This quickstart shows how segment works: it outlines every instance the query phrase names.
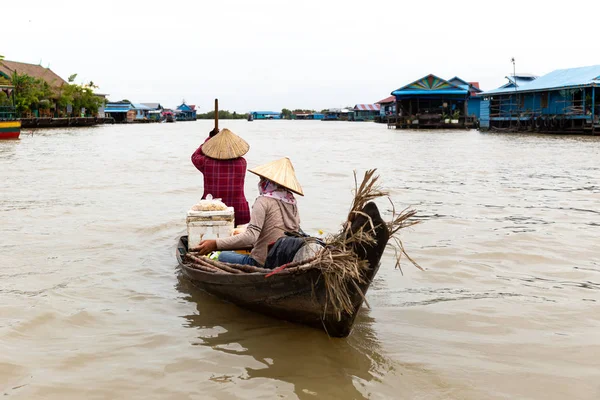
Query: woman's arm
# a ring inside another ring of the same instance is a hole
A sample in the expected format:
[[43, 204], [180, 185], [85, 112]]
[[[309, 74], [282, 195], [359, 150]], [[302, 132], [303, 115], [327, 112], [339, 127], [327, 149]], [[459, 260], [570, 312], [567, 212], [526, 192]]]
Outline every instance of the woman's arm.
[[251, 217], [249, 224], [244, 232], [234, 236], [216, 239], [216, 245], [218, 250], [224, 250], [244, 248], [254, 245], [260, 235], [265, 221], [267, 210], [267, 202], [263, 202], [260, 196], [255, 202], [252, 208]]
[[[192, 162], [200, 172], [204, 173], [205, 166], [206, 162], [206, 157], [202, 151], [202, 145], [200, 145], [198, 149], [195, 151], [191, 157]], [[205, 140], [203, 144], [207, 141], [211, 139], [218, 131], [214, 134], [214, 130], [209, 133], [209, 137]]]

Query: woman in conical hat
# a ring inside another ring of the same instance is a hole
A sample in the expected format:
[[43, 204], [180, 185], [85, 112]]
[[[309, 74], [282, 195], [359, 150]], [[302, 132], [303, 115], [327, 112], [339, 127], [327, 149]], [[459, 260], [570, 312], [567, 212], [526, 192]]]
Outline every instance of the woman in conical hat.
[[249, 144], [226, 128], [221, 131], [215, 130], [210, 132], [209, 136], [205, 141], [194, 153], [191, 158], [194, 165], [204, 176], [204, 191], [202, 200], [210, 193], [214, 198], [220, 198], [228, 206], [234, 207], [236, 225], [247, 224], [250, 219], [249, 207], [244, 192], [244, 186], [247, 163], [243, 156], [249, 151]]
[[252, 208], [251, 218], [247, 228], [243, 233], [229, 237], [202, 241], [197, 250], [203, 255], [218, 250], [233, 250], [253, 246], [250, 256], [231, 252], [220, 252], [219, 261], [230, 263], [260, 266], [264, 265], [268, 251], [268, 246], [284, 236], [286, 232], [295, 232], [299, 230], [300, 219], [294, 194], [304, 195], [302, 189], [296, 177], [292, 163], [288, 158], [283, 158], [254, 168], [249, 171], [259, 176], [260, 180], [258, 185], [259, 195]]

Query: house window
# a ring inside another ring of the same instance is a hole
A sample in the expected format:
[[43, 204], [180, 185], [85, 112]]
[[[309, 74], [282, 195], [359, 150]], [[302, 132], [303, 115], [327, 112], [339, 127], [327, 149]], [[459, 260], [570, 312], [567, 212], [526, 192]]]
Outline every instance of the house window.
[[541, 108], [547, 108], [548, 106], [548, 92], [543, 92], [541, 95]]

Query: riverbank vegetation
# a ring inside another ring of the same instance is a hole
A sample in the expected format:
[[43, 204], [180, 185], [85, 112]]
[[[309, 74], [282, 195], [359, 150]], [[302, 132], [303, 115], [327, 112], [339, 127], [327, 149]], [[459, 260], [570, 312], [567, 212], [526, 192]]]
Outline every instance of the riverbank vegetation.
[[[249, 118], [247, 113], [238, 114], [236, 111], [232, 112], [225, 110], [219, 110], [218, 114], [218, 118], [221, 119], [245, 119]], [[197, 114], [196, 118], [199, 119], [211, 119], [211, 120], [215, 118], [215, 114], [214, 110], [209, 112], [200, 114]]]
[[[86, 84], [74, 84], [77, 74], [70, 75], [68, 82], [54, 87], [44, 80], [24, 73], [13, 72], [10, 79], [2, 78], [1, 84], [14, 86], [14, 106], [21, 117], [63, 117], [84, 115], [89, 116], [97, 115], [99, 109], [105, 102], [104, 98], [93, 93], [96, 87], [92, 81]], [[0, 105], [12, 105], [13, 100], [8, 98], [5, 93], [0, 93]]]

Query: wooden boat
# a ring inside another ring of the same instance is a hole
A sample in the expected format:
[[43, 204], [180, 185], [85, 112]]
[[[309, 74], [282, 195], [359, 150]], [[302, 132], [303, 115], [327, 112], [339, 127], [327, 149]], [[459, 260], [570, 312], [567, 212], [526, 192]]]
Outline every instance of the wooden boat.
[[[200, 268], [193, 263], [189, 262], [186, 256], [188, 252], [187, 236], [181, 237], [177, 247], [177, 257], [182, 273], [198, 287], [220, 298], [250, 310], [289, 321], [306, 325], [325, 330], [328, 335], [334, 337], [345, 337], [349, 335], [356, 317], [359, 312], [369, 287], [379, 268], [379, 262], [389, 238], [388, 228], [383, 222], [374, 203], [368, 203], [363, 209], [365, 215], [377, 216], [371, 220], [376, 221], [375, 243], [363, 246], [355, 252], [360, 259], [367, 260], [368, 266], [363, 275], [363, 282], [348, 282], [347, 286], [352, 305], [352, 312], [336, 313], [328, 300], [328, 293], [322, 269], [317, 265], [304, 264], [287, 268], [273, 274], [271, 270], [258, 268], [259, 272], [229, 273], [212, 271]], [[352, 223], [352, 232], [365, 227], [370, 222], [363, 216], [358, 216]]]
[[19, 138], [21, 129], [21, 122], [17, 120], [10, 121], [4, 121], [0, 120], [0, 139], [15, 139]]
[[21, 122], [18, 118], [18, 114], [14, 106], [14, 86], [0, 84], [0, 94], [5, 94], [7, 98], [12, 99], [11, 104], [7, 106], [0, 106], [0, 139], [15, 139], [19, 138], [21, 129]]

